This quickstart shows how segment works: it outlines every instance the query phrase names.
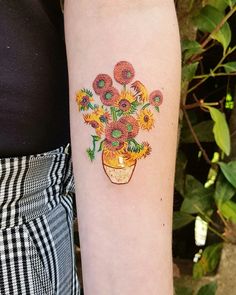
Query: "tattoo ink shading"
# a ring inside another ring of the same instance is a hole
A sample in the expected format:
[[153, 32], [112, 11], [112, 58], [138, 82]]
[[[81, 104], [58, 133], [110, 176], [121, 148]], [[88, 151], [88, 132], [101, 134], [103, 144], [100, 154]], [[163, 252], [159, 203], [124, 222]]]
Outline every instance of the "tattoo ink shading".
[[92, 139], [92, 146], [86, 150], [89, 160], [94, 161], [96, 152], [101, 152], [104, 171], [112, 183], [117, 184], [125, 184], [129, 182], [135, 169], [137, 161], [150, 155], [151, 151], [151, 147], [149, 143], [145, 141], [139, 143], [136, 138], [140, 131], [149, 131], [154, 128], [155, 119], [154, 114], [155, 111], [159, 112], [159, 108], [163, 101], [163, 96], [161, 90], [154, 90], [149, 94], [147, 89], [144, 84], [137, 80], [131, 83], [134, 79], [135, 75], [135, 71], [131, 63], [124, 61], [119, 61], [114, 68], [114, 80], [121, 85], [119, 89], [114, 86], [112, 78], [106, 74], [98, 74], [92, 85], [95, 94], [100, 97], [101, 105], [94, 104], [94, 96], [91, 90], [83, 88], [76, 95], [76, 100], [79, 112], [88, 112], [83, 114], [84, 122], [93, 128], [95, 134], [91, 135]]

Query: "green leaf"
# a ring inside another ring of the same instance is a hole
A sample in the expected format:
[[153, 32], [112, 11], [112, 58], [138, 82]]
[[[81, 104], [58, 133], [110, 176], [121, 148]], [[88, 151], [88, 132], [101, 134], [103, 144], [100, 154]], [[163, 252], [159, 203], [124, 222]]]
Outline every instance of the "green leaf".
[[230, 27], [228, 23], [229, 22], [226, 22], [219, 31], [213, 34], [212, 37], [212, 38], [216, 40], [220, 43], [221, 43], [224, 49], [225, 52], [231, 41], [232, 35]]
[[175, 290], [175, 295], [193, 295], [193, 290], [189, 289], [191, 288], [183, 287], [176, 287]]
[[94, 135], [92, 135], [93, 140], [96, 142], [96, 141], [100, 141], [102, 139], [98, 136]]
[[212, 282], [208, 284], [201, 287], [197, 294], [198, 295], [215, 295], [216, 293], [217, 288], [217, 284], [216, 282]]
[[95, 155], [93, 150], [89, 148], [86, 150], [88, 156], [92, 162], [95, 158]]
[[231, 145], [230, 142], [230, 134], [229, 129], [225, 116], [226, 115], [218, 110], [218, 109], [204, 105], [204, 107], [208, 108], [210, 112], [210, 114], [212, 118], [215, 123], [213, 128], [213, 132], [215, 137], [215, 140], [217, 144], [221, 149], [227, 156], [230, 154]]
[[[200, 14], [193, 19], [194, 22], [198, 29], [204, 32], [212, 33], [213, 31], [222, 20], [224, 17], [224, 12], [220, 11], [214, 7], [209, 5], [207, 5], [201, 9]], [[223, 45], [224, 51], [226, 50], [231, 40], [231, 30], [229, 24], [226, 22], [213, 36], [212, 34], [212, 38], [216, 40]]]
[[186, 179], [186, 188], [184, 196], [184, 200], [181, 206], [181, 212], [185, 212], [190, 214], [199, 213], [199, 210], [206, 212], [212, 208], [213, 206], [213, 189], [212, 187], [208, 188], [204, 188], [203, 184], [201, 183], [192, 176], [187, 174]]
[[228, 202], [223, 203], [221, 207], [219, 209], [222, 215], [227, 219], [235, 223], [236, 223], [236, 203], [231, 201], [226, 201]]
[[201, 46], [197, 41], [193, 40], [184, 40], [181, 42], [182, 50], [183, 60], [185, 61], [192, 57], [191, 56], [202, 53], [204, 51]]
[[182, 80], [184, 81], [188, 81], [188, 82], [192, 80], [195, 74], [198, 67], [199, 62], [195, 62], [195, 63], [188, 64], [183, 66], [182, 69]]
[[217, 163], [219, 164], [222, 171], [227, 180], [236, 188], [236, 161], [232, 161], [228, 163], [227, 164], [222, 162]]
[[232, 8], [235, 3], [236, 5], [236, 0], [222, 0], [225, 2]]
[[201, 9], [199, 15], [198, 15], [195, 17], [193, 19], [194, 24], [198, 27], [198, 29], [204, 32], [206, 32], [211, 33], [219, 23], [220, 23], [224, 16], [224, 13], [219, 11], [219, 10], [214, 7], [210, 5], [207, 5]]
[[232, 186], [221, 172], [217, 179], [215, 192], [214, 194], [214, 198], [216, 202], [218, 208], [220, 209], [222, 205], [223, 204], [228, 201], [235, 195], [236, 191], [234, 187]]
[[228, 0], [208, 0], [207, 3], [209, 5], [214, 7], [218, 10], [224, 12], [228, 5]]
[[173, 217], [173, 230], [175, 230], [181, 228], [195, 220], [195, 219], [196, 218], [191, 215], [187, 213], [179, 211], [175, 211], [177, 212], [174, 212]]
[[193, 278], [198, 279], [199, 279], [203, 276], [214, 271], [218, 265], [220, 260], [222, 247], [224, 245], [221, 243], [216, 243], [218, 244], [214, 244], [205, 248], [203, 252], [200, 260], [195, 264], [194, 263], [193, 272]]
[[236, 72], [236, 62], [229, 62], [227, 63], [222, 65], [224, 68], [227, 74], [228, 73]]
[[[193, 128], [200, 142], [214, 142], [214, 135], [212, 131], [214, 124], [212, 120], [206, 120], [208, 121], [203, 121], [193, 126]], [[190, 131], [189, 132], [189, 128], [184, 128], [182, 129], [181, 138], [181, 142], [186, 143], [194, 143], [195, 141]]]

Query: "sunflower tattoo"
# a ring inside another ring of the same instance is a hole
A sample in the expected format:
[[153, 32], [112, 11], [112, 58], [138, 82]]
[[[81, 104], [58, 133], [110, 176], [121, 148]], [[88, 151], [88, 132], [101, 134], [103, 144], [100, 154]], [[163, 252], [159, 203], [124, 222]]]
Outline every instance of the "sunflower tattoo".
[[115, 82], [121, 85], [120, 91], [114, 84], [111, 77], [106, 74], [99, 74], [93, 82], [92, 86], [95, 93], [99, 97], [102, 104], [98, 105], [94, 103], [94, 95], [91, 90], [83, 88], [76, 95], [76, 100], [79, 112], [88, 112], [83, 114], [83, 118], [85, 123], [95, 130], [92, 136], [92, 147], [87, 149], [87, 154], [90, 160], [93, 161], [97, 152], [102, 152], [102, 162], [104, 170], [111, 182], [117, 184], [124, 184], [129, 182], [132, 177], [137, 161], [150, 155], [151, 153], [151, 145], [147, 142], [139, 142], [136, 138], [141, 130], [146, 131], [153, 130], [155, 121], [154, 112], [159, 112], [159, 108], [163, 101], [163, 93], [159, 90], [155, 90], [149, 93], [145, 85], [138, 80], [133, 82], [135, 75], [135, 70], [131, 63], [124, 61], [120, 61], [115, 65], [113, 74]]

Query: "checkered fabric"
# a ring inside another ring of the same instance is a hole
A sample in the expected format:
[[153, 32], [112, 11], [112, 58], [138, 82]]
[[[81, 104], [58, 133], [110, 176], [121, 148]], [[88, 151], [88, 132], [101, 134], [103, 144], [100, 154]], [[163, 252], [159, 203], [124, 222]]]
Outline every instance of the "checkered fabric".
[[59, 148], [58, 150], [32, 156], [0, 159], [0, 295], [76, 295], [80, 294], [74, 259], [73, 226], [73, 206], [72, 201], [73, 179], [71, 169], [70, 153], [67, 148]]

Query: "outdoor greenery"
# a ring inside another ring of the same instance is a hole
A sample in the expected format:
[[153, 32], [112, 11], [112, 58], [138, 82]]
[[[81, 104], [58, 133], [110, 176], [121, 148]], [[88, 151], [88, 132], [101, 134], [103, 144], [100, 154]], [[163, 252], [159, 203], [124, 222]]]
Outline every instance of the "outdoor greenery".
[[[208, 229], [212, 232], [211, 239], [204, 250], [200, 259], [193, 267], [193, 278], [199, 278], [215, 270], [219, 262], [223, 242], [236, 244], [236, 114], [234, 106], [236, 99], [235, 77], [236, 73], [236, 42], [232, 31], [236, 8], [236, 0], [218, 0], [198, 1], [188, 0], [188, 10], [191, 20], [192, 27], [196, 29], [196, 33], [191, 35], [190, 39], [182, 38], [182, 83], [180, 129], [179, 145], [177, 158], [175, 188], [177, 196], [181, 201], [174, 214], [173, 228], [177, 230], [191, 223], [199, 216], [208, 223]], [[209, 295], [215, 294], [216, 285], [213, 283], [198, 291], [198, 295], [202, 294]], [[185, 289], [176, 294], [191, 294], [192, 290]], [[176, 2], [177, 9], [181, 0]], [[180, 30], [185, 29], [180, 26]]]

